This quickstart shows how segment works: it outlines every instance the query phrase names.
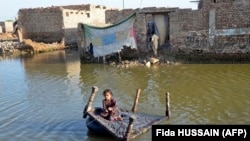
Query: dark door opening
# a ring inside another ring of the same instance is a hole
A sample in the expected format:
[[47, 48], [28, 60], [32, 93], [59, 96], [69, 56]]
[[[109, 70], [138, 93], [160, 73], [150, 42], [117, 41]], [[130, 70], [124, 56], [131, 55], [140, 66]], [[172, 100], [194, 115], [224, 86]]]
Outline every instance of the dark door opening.
[[146, 36], [147, 42], [147, 48], [148, 50], [152, 50], [151, 42], [151, 38], [153, 34], [154, 33], [155, 33], [160, 37], [159, 42], [159, 49], [168, 48], [169, 46], [170, 35], [169, 24], [169, 17], [168, 13], [162, 13], [158, 14], [152, 14], [152, 18], [148, 21], [146, 22], [147, 24], [147, 38]]

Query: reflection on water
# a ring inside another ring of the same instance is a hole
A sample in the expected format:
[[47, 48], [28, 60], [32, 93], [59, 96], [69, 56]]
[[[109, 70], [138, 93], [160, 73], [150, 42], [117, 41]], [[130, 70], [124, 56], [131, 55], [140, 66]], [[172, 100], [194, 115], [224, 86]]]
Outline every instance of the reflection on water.
[[[163, 122], [166, 124], [250, 124], [250, 89], [249, 85], [250, 81], [250, 64], [194, 64], [171, 66], [136, 67], [125, 69], [116, 68], [111, 66], [99, 64], [80, 64], [77, 51], [57, 51], [49, 53], [39, 54], [33, 57], [7, 58], [0, 60], [0, 136], [1, 140], [34, 140], [38, 141], [47, 140], [89, 140], [93, 141], [104, 140], [112, 140], [112, 138], [97, 136], [87, 130], [84, 119], [82, 117], [82, 110], [89, 98], [92, 86], [98, 86], [99, 90], [94, 102], [94, 106], [101, 106], [102, 94], [102, 90], [106, 88], [110, 88], [114, 91], [114, 96], [118, 101], [119, 106], [123, 109], [131, 110], [135, 95], [138, 88], [142, 90], [139, 100], [138, 111], [140, 112], [163, 115], [165, 111], [165, 93], [170, 91], [171, 116], [170, 120]], [[148, 132], [135, 140], [151, 140], [151, 133]]]

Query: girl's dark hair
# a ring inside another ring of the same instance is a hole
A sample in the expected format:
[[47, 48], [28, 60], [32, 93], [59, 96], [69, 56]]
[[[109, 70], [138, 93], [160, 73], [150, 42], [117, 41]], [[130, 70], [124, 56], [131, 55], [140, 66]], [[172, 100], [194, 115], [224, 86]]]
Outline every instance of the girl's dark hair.
[[111, 89], [106, 89], [103, 91], [103, 95], [105, 95], [106, 93], [110, 93], [113, 97], [113, 93]]

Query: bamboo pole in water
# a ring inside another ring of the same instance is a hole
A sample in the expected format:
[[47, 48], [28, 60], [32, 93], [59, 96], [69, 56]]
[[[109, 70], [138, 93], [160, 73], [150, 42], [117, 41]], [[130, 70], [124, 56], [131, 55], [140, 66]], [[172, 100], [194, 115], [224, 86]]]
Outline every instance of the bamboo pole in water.
[[170, 94], [168, 91], [166, 94], [166, 108], [165, 117], [166, 115], [169, 119], [170, 115], [170, 100], [169, 96], [170, 98]]
[[134, 102], [134, 104], [132, 108], [132, 112], [136, 112], [137, 110], [138, 100], [140, 95], [141, 89], [138, 89], [136, 95]]
[[91, 110], [94, 98], [98, 90], [98, 87], [97, 86], [93, 86], [92, 88], [92, 92], [88, 102], [86, 106], [85, 107], [84, 111], [83, 112], [83, 118], [86, 118], [87, 117], [87, 113], [90, 109]]
[[128, 141], [130, 140], [132, 136], [131, 136], [133, 128], [133, 124], [136, 119], [136, 117], [134, 116], [130, 116], [129, 119], [129, 124], [126, 131], [125, 135], [125, 139], [123, 140]]

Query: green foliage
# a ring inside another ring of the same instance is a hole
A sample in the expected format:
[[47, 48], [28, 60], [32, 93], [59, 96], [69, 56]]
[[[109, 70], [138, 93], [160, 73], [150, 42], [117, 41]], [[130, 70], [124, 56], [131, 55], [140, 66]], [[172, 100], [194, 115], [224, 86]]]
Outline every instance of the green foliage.
[[6, 20], [6, 22], [14, 22], [14, 20]]

